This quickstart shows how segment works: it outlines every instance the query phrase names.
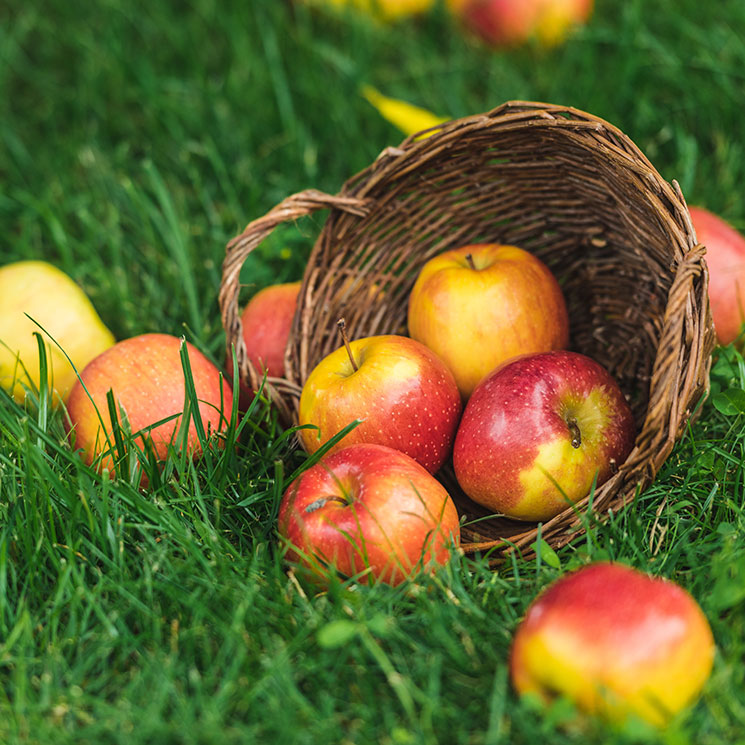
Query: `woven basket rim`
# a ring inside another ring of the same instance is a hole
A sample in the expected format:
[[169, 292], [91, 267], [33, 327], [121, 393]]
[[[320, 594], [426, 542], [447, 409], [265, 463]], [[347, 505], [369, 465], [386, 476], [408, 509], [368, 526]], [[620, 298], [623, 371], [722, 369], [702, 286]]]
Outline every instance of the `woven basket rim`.
[[[556, 548], [582, 532], [588, 504], [625, 506], [654, 479], [708, 388], [708, 377], [715, 340], [708, 301], [704, 247], [698, 244], [682, 192], [677, 182], [668, 183], [629, 137], [604, 119], [572, 107], [532, 101], [509, 101], [485, 113], [454, 119], [405, 138], [399, 146], [386, 148], [368, 167], [350, 177], [335, 196], [311, 189], [292, 194], [265, 215], [253, 221], [227, 245], [219, 298], [229, 354], [234, 344], [242, 381], [255, 388], [262, 378], [247, 359], [238, 309], [239, 273], [247, 255], [282, 222], [292, 221], [324, 208], [329, 211], [304, 272], [296, 314], [286, 352], [287, 377], [267, 379], [266, 388], [286, 422], [294, 422], [295, 406], [312, 358], [309, 331], [316, 301], [313, 292], [319, 276], [314, 261], [328, 245], [330, 235], [343, 240], [381, 204], [378, 192], [404, 180], [470, 138], [492, 133], [549, 133], [553, 138], [559, 132], [572, 146], [593, 148], [613, 168], [641, 185], [650, 209], [669, 233], [673, 274], [656, 352], [647, 410], [634, 450], [618, 472], [599, 489], [541, 526], [541, 537]], [[467, 551], [491, 551], [498, 556], [511, 549], [531, 553], [530, 545], [537, 537], [537, 527], [529, 522], [519, 526], [511, 540], [478, 540], [477, 532], [463, 547]]]

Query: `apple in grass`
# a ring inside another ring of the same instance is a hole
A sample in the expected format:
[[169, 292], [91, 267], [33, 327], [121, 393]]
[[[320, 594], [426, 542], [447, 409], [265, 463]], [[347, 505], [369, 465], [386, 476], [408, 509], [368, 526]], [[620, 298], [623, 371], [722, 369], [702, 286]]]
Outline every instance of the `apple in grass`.
[[552, 46], [564, 41], [573, 27], [584, 24], [589, 18], [593, 9], [593, 0], [462, 0], [455, 4], [454, 10], [466, 27], [483, 41], [494, 46], [509, 46], [523, 43], [532, 39], [543, 45]]
[[650, 576], [623, 565], [598, 562], [558, 579], [533, 601], [515, 634], [509, 662], [512, 681], [519, 694], [533, 693], [548, 702], [557, 695], [566, 696], [582, 710], [619, 723], [633, 715], [655, 725], [665, 725], [674, 716], [694, 702], [711, 672], [715, 646], [710, 626], [699, 606], [688, 593], [675, 583]]
[[589, 493], [595, 481], [598, 486], [606, 481], [625, 460], [634, 445], [635, 425], [632, 413], [617, 383], [601, 365], [587, 356], [568, 351], [555, 351], [520, 357], [509, 362], [491, 373], [476, 389], [465, 407], [454, 445], [453, 460], [456, 478], [466, 494], [476, 502], [492, 510], [517, 519], [536, 521], [549, 519]]
[[311, 453], [353, 421], [362, 420], [359, 425], [331, 450], [362, 442], [382, 444], [405, 452], [432, 473], [438, 470], [450, 453], [462, 407], [459, 392], [452, 375], [445, 365], [430, 349], [413, 339], [397, 335], [382, 335], [347, 341], [342, 318], [339, 323], [345, 344], [324, 358], [310, 373], [301, 391], [298, 419], [300, 425], [315, 425], [298, 431], [305, 450]]
[[[107, 399], [108, 390], [112, 390], [118, 408], [124, 412], [129, 430], [134, 434], [141, 432], [151, 441], [157, 458], [164, 461], [171, 445], [176, 446], [175, 438], [180, 426], [185, 400], [185, 380], [181, 358], [181, 346], [185, 343], [205, 433], [214, 435], [226, 428], [232, 405], [232, 392], [215, 365], [189, 343], [168, 334], [145, 334], [119, 342], [92, 360], [81, 373], [81, 380], [74, 385], [67, 402], [69, 432], [74, 434], [75, 447], [81, 449], [85, 462], [112, 470], [115, 461], [109, 452], [114, 441], [113, 430]], [[189, 423], [186, 446], [192, 456], [201, 455], [201, 447], [196, 426], [193, 419]], [[170, 417], [168, 421], [153, 427], [156, 423]]]
[[725, 345], [737, 340], [742, 331], [745, 320], [745, 237], [720, 217], [703, 208], [693, 206], [689, 210], [698, 241], [706, 246], [706, 261], [709, 273], [709, 298], [718, 344]]
[[241, 316], [243, 335], [249, 360], [258, 373], [266, 372], [268, 377], [285, 377], [284, 357], [293, 319], [297, 308], [297, 301], [301, 283], [293, 282], [268, 286], [256, 293], [247, 304]]
[[21, 261], [5, 265], [0, 270], [0, 386], [8, 390], [18, 403], [23, 403], [27, 389], [39, 389], [39, 349], [34, 333], [38, 332], [44, 339], [53, 395], [52, 401], [55, 405], [66, 398], [77, 378], [70, 360], [76, 368], [81, 369], [93, 358], [115, 343], [114, 337], [101, 320], [93, 306], [81, 288], [66, 274], [56, 267], [44, 261]]
[[282, 497], [279, 514], [279, 532], [288, 545], [287, 558], [305, 567], [321, 582], [328, 578], [329, 571], [336, 571], [347, 577], [359, 575], [362, 581], [375, 580], [395, 585], [421, 571], [429, 571], [448, 562], [453, 547], [459, 545], [460, 533], [457, 511], [447, 491], [426, 469], [404, 453], [383, 445], [358, 443], [329, 454], [294, 480]]
[[478, 383], [498, 365], [517, 355], [561, 349], [568, 344], [568, 314], [560, 286], [548, 267], [535, 256], [518, 247], [498, 244], [474, 244], [447, 251], [431, 259], [422, 267], [409, 297], [408, 326], [410, 336], [432, 349], [452, 371], [463, 398], [467, 399]]

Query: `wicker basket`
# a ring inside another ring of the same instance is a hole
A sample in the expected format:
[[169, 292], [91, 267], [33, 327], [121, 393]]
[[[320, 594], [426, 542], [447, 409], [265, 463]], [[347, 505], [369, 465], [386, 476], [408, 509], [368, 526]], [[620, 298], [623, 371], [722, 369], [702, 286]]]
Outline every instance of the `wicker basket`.
[[[655, 477], [708, 386], [710, 358], [715, 341], [707, 297], [707, 276], [703, 246], [698, 245], [685, 202], [677, 184], [666, 183], [630, 139], [604, 120], [571, 108], [528, 102], [509, 102], [490, 112], [445, 123], [426, 138], [409, 137], [397, 148], [387, 148], [373, 164], [349, 180], [335, 197], [311, 189], [292, 196], [255, 221], [227, 245], [220, 299], [228, 346], [235, 345], [242, 380], [255, 387], [262, 378], [247, 361], [238, 304], [240, 270], [248, 254], [278, 225], [326, 208], [330, 211], [305, 269], [298, 309], [286, 354], [287, 379], [270, 379], [268, 389], [287, 422], [294, 421], [302, 383], [318, 361], [340, 344], [335, 321], [343, 315], [354, 338], [383, 333], [406, 333], [407, 296], [422, 265], [439, 252], [469, 243], [496, 242], [515, 244], [536, 253], [553, 271], [563, 288], [570, 316], [570, 347], [597, 359], [616, 377], [632, 408], [638, 426], [635, 447], [617, 473], [593, 494], [593, 508], [598, 514], [624, 506]], [[491, 516], [460, 492], [449, 465], [440, 474], [467, 521], [461, 536], [465, 551], [493, 549], [497, 554], [512, 544], [529, 554], [538, 525]], [[582, 529], [581, 511], [587, 507], [587, 498], [541, 526], [541, 537], [556, 548], [570, 540]]]

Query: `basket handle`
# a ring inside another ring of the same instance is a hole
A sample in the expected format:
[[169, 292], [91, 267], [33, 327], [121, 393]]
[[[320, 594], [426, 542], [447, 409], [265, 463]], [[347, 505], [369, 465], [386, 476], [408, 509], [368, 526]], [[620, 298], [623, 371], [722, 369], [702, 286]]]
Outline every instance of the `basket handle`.
[[270, 234], [281, 224], [309, 215], [321, 209], [332, 209], [363, 217], [370, 211], [369, 200], [330, 195], [310, 188], [287, 197], [262, 217], [250, 222], [240, 234], [228, 242], [222, 268], [222, 279], [218, 298], [225, 332], [228, 360], [231, 353], [231, 345], [235, 346], [236, 355], [241, 381], [250, 379], [253, 386], [257, 386], [262, 378], [249, 362], [243, 336], [238, 301], [240, 286], [239, 278], [241, 269], [248, 255]]

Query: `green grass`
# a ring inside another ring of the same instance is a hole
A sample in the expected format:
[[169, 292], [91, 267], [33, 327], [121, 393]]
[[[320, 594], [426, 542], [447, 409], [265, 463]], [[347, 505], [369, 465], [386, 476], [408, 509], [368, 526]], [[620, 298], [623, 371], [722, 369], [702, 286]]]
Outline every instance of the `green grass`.
[[[399, 587], [336, 587], [316, 595], [286, 571], [275, 532], [279, 495], [303, 457], [265, 408], [241, 423], [239, 448], [215, 449], [198, 466], [174, 457], [149, 492], [140, 492], [136, 476], [111, 481], [90, 471], [66, 444], [61, 413], [0, 398], [0, 741], [43, 743], [520, 743], [745, 743], [745, 470], [742, 362], [731, 351], [714, 367], [714, 393], [650, 487], [631, 508], [590, 525], [587, 535], [558, 553], [559, 567], [517, 559], [492, 572], [485, 559], [457, 558], [439, 575]], [[0, 16], [0, 261], [45, 257], [81, 283], [117, 339], [152, 330], [184, 335], [219, 362], [224, 342], [216, 298], [225, 243], [247, 223], [293, 192], [313, 186], [333, 193], [384, 148], [403, 139], [357, 93], [364, 82], [450, 117], [482, 112], [515, 97], [574, 105], [614, 122], [636, 141], [667, 179], [677, 178], [690, 202], [706, 205], [745, 230], [745, 120], [745, 4], [724, 0], [714, 9], [696, 0], [600, 0], [593, 22], [564, 47], [491, 53], [457, 34], [442, 13], [392, 29], [308, 12], [276, 0], [245, 2], [108, 0], [93, 4], [8, 0]], [[506, 664], [511, 636], [534, 594], [562, 572], [598, 558], [612, 558], [678, 581], [698, 599], [712, 624], [718, 648], [712, 677], [694, 710], [658, 735], [633, 726], [615, 732], [594, 721], [580, 723], [562, 700], [544, 712], [511, 691]], [[299, 277], [322, 216], [289, 227], [259, 246], [243, 270], [248, 290]]]

